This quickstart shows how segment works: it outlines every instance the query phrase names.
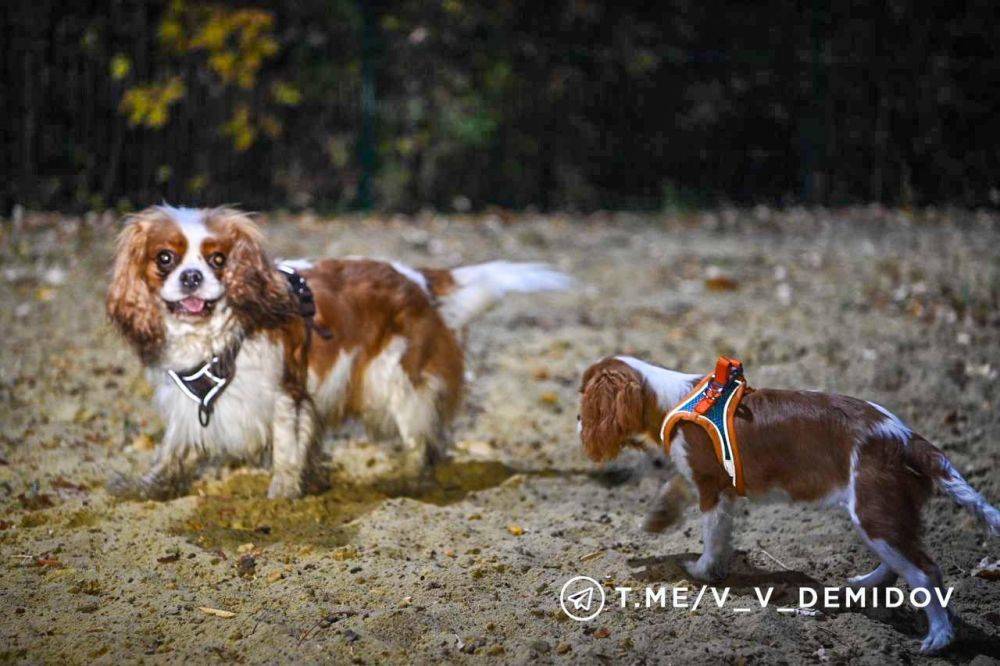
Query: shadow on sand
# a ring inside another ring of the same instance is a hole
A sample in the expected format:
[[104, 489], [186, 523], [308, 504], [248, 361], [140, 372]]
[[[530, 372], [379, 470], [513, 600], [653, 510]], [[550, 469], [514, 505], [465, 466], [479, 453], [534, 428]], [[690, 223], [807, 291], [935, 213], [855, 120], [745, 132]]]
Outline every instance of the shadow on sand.
[[202, 483], [196, 509], [191, 515], [174, 526], [174, 533], [189, 537], [200, 546], [210, 549], [230, 547], [249, 542], [260, 544], [282, 541], [336, 547], [349, 543], [355, 531], [351, 523], [390, 498], [405, 497], [441, 507], [460, 501], [470, 493], [497, 486], [518, 472], [502, 463], [493, 461], [447, 462], [436, 467], [428, 478], [417, 481], [384, 480], [361, 484], [337, 478], [331, 479], [330, 490], [295, 500], [270, 500], [266, 498], [269, 476], [266, 472], [237, 473], [223, 481]]

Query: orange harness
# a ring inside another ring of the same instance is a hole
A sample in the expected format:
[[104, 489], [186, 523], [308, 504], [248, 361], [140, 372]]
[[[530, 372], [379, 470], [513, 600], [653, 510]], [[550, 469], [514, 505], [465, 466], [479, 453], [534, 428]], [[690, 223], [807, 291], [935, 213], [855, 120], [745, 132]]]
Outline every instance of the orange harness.
[[704, 377], [678, 405], [667, 414], [661, 426], [660, 437], [666, 451], [669, 455], [673, 431], [682, 420], [698, 424], [707, 432], [713, 444], [717, 458], [729, 475], [738, 494], [744, 495], [744, 483], [743, 468], [734, 425], [735, 413], [745, 392], [749, 390], [743, 374], [742, 363], [738, 360], [720, 356], [714, 373]]

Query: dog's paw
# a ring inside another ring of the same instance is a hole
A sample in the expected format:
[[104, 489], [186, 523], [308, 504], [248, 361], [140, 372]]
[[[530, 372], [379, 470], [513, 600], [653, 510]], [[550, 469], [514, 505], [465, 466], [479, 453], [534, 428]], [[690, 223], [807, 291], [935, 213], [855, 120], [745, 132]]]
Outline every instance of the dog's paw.
[[268, 491], [268, 499], [295, 499], [302, 496], [302, 480], [293, 475], [285, 474], [273, 474]]
[[429, 446], [414, 446], [405, 448], [394, 460], [392, 466], [392, 475], [401, 479], [423, 481], [429, 478], [433, 478], [433, 470], [443, 459], [438, 457]]
[[682, 563], [684, 570], [694, 579], [706, 582], [717, 582], [725, 578], [728, 573], [728, 568], [725, 564], [718, 562], [706, 562], [703, 557], [696, 560], [689, 560]]
[[141, 494], [141, 484], [140, 479], [120, 473], [116, 473], [106, 482], [106, 489], [109, 494], [120, 499], [142, 499]]
[[648, 512], [645, 517], [642, 524], [642, 528], [645, 532], [653, 534], [660, 533], [679, 522], [682, 516], [682, 512], [678, 510], [674, 505], [656, 508]]
[[329, 477], [322, 468], [309, 472], [305, 475], [303, 485], [305, 494], [310, 494], [312, 495], [321, 494], [331, 489], [332, 485]]
[[107, 491], [116, 498], [126, 500], [145, 500], [164, 501], [175, 498], [184, 493], [185, 483], [178, 479], [171, 480], [158, 477], [152, 477], [146, 476], [137, 478], [123, 474], [115, 474], [106, 484]]
[[949, 624], [944, 626], [931, 628], [921, 644], [920, 651], [923, 654], [935, 654], [941, 652], [953, 641], [955, 636], [953, 627]]

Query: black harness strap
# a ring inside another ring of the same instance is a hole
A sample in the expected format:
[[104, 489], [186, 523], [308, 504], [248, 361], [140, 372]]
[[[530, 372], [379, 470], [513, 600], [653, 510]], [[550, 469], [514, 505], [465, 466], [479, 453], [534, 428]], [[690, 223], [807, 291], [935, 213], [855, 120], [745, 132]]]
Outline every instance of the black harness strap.
[[283, 273], [288, 281], [292, 292], [297, 298], [299, 302], [299, 312], [306, 322], [307, 330], [313, 330], [324, 339], [332, 339], [332, 333], [328, 328], [315, 324], [315, 316], [317, 311], [313, 294], [306, 279], [294, 269], [286, 265], [279, 265], [278, 270]]
[[[242, 338], [233, 345], [204, 363], [184, 371], [178, 372], [168, 369], [167, 374], [184, 394], [198, 405], [198, 418], [202, 427], [208, 427], [215, 403], [232, 381], [235, 373], [235, 361], [242, 345]], [[288, 280], [290, 290], [299, 302], [299, 313], [306, 322], [306, 349], [310, 344], [309, 336], [313, 330], [324, 339], [333, 338], [330, 330], [315, 323], [316, 307], [313, 294], [305, 278], [292, 268], [278, 265], [278, 269]]]
[[241, 340], [219, 355], [214, 356], [208, 362], [185, 371], [179, 372], [168, 370], [167, 374], [184, 394], [198, 405], [199, 423], [204, 427], [208, 427], [215, 402], [229, 385], [235, 373], [235, 359], [241, 347]]

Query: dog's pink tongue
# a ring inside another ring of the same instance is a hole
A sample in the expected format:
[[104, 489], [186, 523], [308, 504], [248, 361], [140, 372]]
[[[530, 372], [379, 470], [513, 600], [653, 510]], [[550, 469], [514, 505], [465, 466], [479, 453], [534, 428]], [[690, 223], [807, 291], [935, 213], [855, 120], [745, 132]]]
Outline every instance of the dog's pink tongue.
[[182, 300], [181, 304], [186, 312], [193, 314], [198, 314], [202, 312], [205, 306], [205, 300], [195, 297], [189, 297]]

